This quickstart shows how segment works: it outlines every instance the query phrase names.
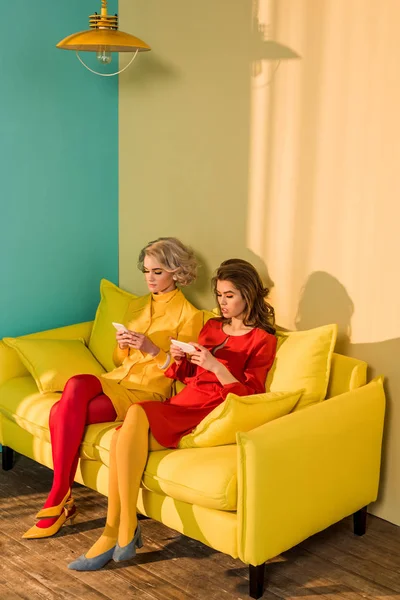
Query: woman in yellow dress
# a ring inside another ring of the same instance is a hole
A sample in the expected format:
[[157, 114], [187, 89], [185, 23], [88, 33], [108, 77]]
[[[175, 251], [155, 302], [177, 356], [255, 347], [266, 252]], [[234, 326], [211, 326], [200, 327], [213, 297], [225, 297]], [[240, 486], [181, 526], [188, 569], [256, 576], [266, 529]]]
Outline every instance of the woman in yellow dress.
[[203, 313], [194, 307], [177, 287], [191, 284], [196, 279], [197, 265], [193, 252], [176, 238], [160, 238], [148, 244], [140, 253], [138, 266], [144, 273], [150, 294], [131, 301], [124, 319], [125, 329], [118, 330], [116, 334], [117, 345], [114, 355], [115, 369], [99, 378], [92, 375], [80, 375], [73, 377], [67, 382], [60, 400], [52, 407], [49, 420], [54, 470], [52, 488], [42, 510], [37, 515], [38, 523], [29, 529], [22, 537], [31, 539], [49, 537], [58, 532], [66, 520], [74, 518], [76, 509], [71, 492], [79, 458], [79, 449], [87, 424], [124, 420], [129, 407], [134, 403], [146, 400], [162, 401], [171, 396], [172, 381], [163, 376], [171, 356], [167, 353], [171, 337], [184, 341], [196, 339], [203, 325]]

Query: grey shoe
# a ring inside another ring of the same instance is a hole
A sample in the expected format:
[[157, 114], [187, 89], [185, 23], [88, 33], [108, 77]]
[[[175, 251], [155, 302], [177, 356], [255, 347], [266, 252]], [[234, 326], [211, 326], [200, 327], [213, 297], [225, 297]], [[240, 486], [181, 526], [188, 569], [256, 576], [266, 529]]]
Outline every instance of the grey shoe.
[[108, 562], [112, 560], [113, 556], [116, 546], [107, 551], [95, 557], [91, 558], [87, 558], [83, 555], [79, 557], [79, 558], [68, 564], [68, 568], [72, 570], [81, 571], [93, 571], [98, 570], [105, 566]]
[[141, 534], [141, 530], [139, 522], [134, 536], [130, 543], [123, 547], [121, 547], [117, 542], [113, 555], [113, 559], [115, 562], [119, 562], [131, 559], [136, 556], [136, 548], [142, 548], [143, 544]]

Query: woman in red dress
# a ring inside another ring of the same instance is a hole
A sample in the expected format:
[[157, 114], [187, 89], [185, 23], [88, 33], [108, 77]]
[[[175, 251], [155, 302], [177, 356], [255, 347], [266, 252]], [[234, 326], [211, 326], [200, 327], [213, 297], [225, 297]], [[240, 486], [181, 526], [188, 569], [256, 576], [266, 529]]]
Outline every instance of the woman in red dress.
[[87, 553], [68, 565], [72, 570], [98, 570], [112, 559], [117, 562], [135, 557], [137, 547], [142, 547], [140, 527], [137, 520], [136, 506], [139, 489], [149, 451], [176, 448], [181, 438], [192, 431], [214, 408], [221, 404], [230, 392], [241, 396], [264, 392], [266, 376], [274, 361], [276, 350], [273, 308], [265, 301], [268, 292], [254, 267], [244, 260], [232, 259], [222, 263], [213, 279], [214, 289], [222, 317], [209, 320], [200, 332], [199, 341], [194, 343], [196, 350], [188, 358], [180, 348], [172, 344], [170, 351], [175, 363], [166, 370], [165, 375], [170, 378], [181, 381], [187, 385], [182, 391], [162, 403], [151, 401], [134, 404], [129, 409], [123, 425], [115, 432], [111, 443], [110, 458], [108, 506], [106, 525], [103, 533]]

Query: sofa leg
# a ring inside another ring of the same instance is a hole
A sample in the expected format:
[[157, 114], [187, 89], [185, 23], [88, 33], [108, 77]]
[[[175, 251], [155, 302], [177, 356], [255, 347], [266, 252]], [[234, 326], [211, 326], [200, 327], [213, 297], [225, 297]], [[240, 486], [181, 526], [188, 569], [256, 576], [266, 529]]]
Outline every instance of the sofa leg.
[[353, 524], [354, 534], [360, 536], [364, 535], [366, 531], [367, 510], [366, 506], [353, 514]]
[[249, 564], [249, 594], [251, 598], [257, 599], [262, 597], [264, 590], [265, 563], [255, 566]]
[[14, 452], [12, 448], [3, 445], [2, 450], [2, 469], [6, 471], [11, 469], [13, 468], [14, 456]]

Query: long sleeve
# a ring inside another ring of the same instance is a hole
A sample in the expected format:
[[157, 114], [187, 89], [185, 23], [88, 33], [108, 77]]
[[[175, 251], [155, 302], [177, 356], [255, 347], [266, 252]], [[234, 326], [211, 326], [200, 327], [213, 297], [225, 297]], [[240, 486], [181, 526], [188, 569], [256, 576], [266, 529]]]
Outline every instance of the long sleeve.
[[120, 349], [118, 343], [117, 343], [113, 353], [113, 361], [116, 367], [119, 367], [123, 362], [128, 355], [129, 353], [129, 348], [124, 349], [124, 350]]
[[269, 334], [253, 351], [248, 360], [242, 375], [237, 382], [224, 385], [221, 390], [221, 395], [225, 398], [230, 393], [234, 393], [240, 396], [250, 395], [265, 392], [265, 385], [267, 374], [271, 367], [275, 359], [277, 340], [275, 336]]
[[[204, 336], [204, 331], [207, 327], [207, 325], [203, 325], [203, 320], [204, 316], [202, 311], [200, 311], [183, 324], [183, 326], [178, 330], [177, 339], [186, 342], [192, 342], [197, 340], [201, 343]], [[172, 379], [180, 381], [185, 384], [188, 382], [188, 379], [194, 376], [196, 372], [196, 367], [186, 357], [179, 363], [174, 362], [165, 372], [166, 376]]]
[[[192, 342], [198, 340], [200, 344], [202, 336], [204, 327], [203, 328], [204, 315], [203, 311], [198, 311], [184, 322], [177, 332], [177, 339], [186, 342]], [[187, 360], [185, 357], [180, 363], [174, 363], [169, 366], [165, 372], [165, 376], [172, 379], [187, 383], [187, 378], [193, 377], [196, 371], [196, 367]]]
[[196, 371], [196, 367], [185, 358], [179, 363], [174, 362], [165, 372], [165, 376], [174, 380], [178, 380], [185, 384], [188, 382], [188, 378], [194, 377]]

